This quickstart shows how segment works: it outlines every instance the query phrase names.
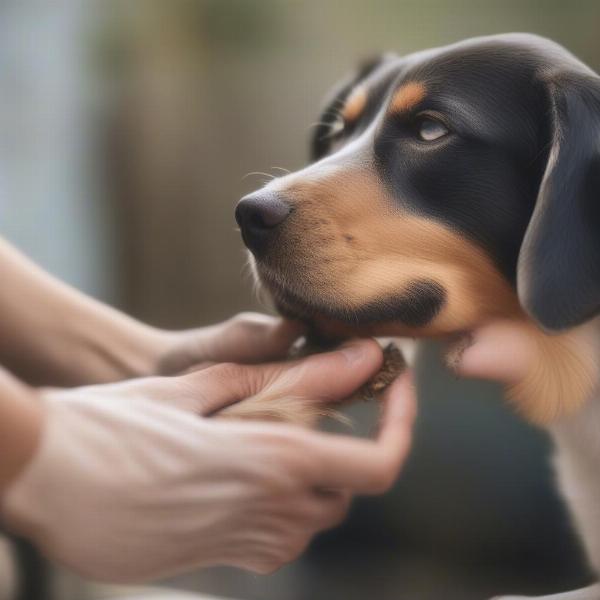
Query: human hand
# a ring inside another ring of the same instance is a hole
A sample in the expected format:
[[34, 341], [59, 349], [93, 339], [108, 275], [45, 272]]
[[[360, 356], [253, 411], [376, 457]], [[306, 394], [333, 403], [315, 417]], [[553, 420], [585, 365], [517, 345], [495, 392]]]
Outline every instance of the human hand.
[[525, 378], [539, 359], [539, 348], [530, 326], [514, 320], [500, 320], [488, 323], [453, 342], [446, 357], [447, 364], [456, 374], [462, 377], [495, 381], [508, 386], [517, 384]]
[[531, 422], [540, 425], [547, 425], [564, 415], [574, 412], [588, 400], [598, 387], [598, 365], [600, 361], [600, 344], [597, 332], [598, 322], [590, 322], [559, 334], [547, 334], [530, 321], [523, 320], [497, 320], [484, 325], [455, 342], [447, 356], [447, 362], [457, 375], [463, 377], [484, 379], [498, 382], [504, 385], [508, 399], [518, 413]]
[[285, 357], [292, 344], [303, 332], [304, 328], [301, 323], [257, 313], [244, 312], [238, 314], [222, 323], [181, 332], [171, 332], [163, 335], [167, 341], [161, 347], [163, 352], [158, 359], [157, 374], [177, 374], [203, 363], [215, 363], [226, 362], [252, 364], [280, 359]]
[[331, 352], [290, 363], [254, 366], [218, 365], [180, 377], [142, 379], [103, 386], [42, 392], [41, 399], [46, 412], [43, 437], [32, 461], [8, 489], [2, 502], [2, 514], [9, 527], [29, 537], [51, 558], [90, 578], [118, 582], [139, 582], [211, 565], [231, 565], [265, 574], [296, 558], [317, 532], [337, 524], [345, 515], [352, 495], [382, 493], [392, 485], [408, 451], [415, 410], [414, 390], [407, 374], [388, 388], [379, 436], [373, 441], [315, 432], [286, 425], [202, 418], [222, 407], [252, 395], [275, 383], [292, 394], [330, 402], [347, 397], [381, 366], [381, 351], [373, 341], [351, 343], [344, 351]]

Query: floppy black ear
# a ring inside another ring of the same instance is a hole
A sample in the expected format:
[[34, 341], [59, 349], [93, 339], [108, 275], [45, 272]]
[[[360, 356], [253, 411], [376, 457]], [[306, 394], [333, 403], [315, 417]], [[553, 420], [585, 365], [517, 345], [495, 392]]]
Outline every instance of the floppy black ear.
[[329, 152], [336, 122], [338, 121], [340, 107], [355, 87], [377, 69], [383, 63], [393, 57], [390, 53], [370, 57], [360, 62], [357, 68], [351, 75], [340, 82], [332, 89], [325, 99], [324, 108], [321, 114], [319, 122], [312, 133], [310, 144], [310, 161], [316, 161], [323, 157]]
[[544, 328], [557, 331], [580, 324], [600, 312], [600, 78], [591, 74], [579, 74], [553, 80], [548, 85], [551, 107], [552, 145], [533, 214], [524, 238], [518, 261], [517, 286], [520, 301], [526, 312]]

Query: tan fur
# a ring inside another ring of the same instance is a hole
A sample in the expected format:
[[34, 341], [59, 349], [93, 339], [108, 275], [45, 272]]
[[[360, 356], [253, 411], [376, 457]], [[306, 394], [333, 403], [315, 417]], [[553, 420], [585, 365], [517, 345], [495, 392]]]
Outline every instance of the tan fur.
[[312, 398], [290, 394], [289, 390], [294, 388], [298, 383], [298, 379], [285, 377], [272, 384], [267, 386], [260, 392], [244, 401], [230, 405], [219, 411], [216, 416], [220, 418], [229, 418], [247, 420], [257, 420], [283, 422], [305, 427], [314, 427], [321, 418], [328, 417], [341, 421], [346, 420], [341, 414], [331, 408], [329, 399]]
[[367, 89], [363, 86], [357, 86], [352, 91], [347, 99], [341, 112], [343, 119], [348, 122], [354, 122], [362, 113], [366, 106], [368, 98]]
[[[317, 314], [313, 321], [324, 334], [337, 336], [364, 335], [395, 336], [443, 336], [472, 329], [493, 319], [506, 318], [522, 321], [538, 348], [539, 362], [526, 379], [510, 389], [509, 397], [516, 410], [532, 423], [543, 424], [576, 409], [589, 393], [594, 367], [582, 352], [577, 335], [572, 332], [556, 336], [547, 335], [525, 318], [513, 289], [498, 271], [488, 255], [471, 241], [441, 223], [407, 212], [398, 201], [389, 197], [369, 165], [358, 166], [349, 162], [348, 166], [326, 165], [289, 175], [271, 184], [292, 200], [295, 209], [293, 227], [288, 231], [271, 268], [259, 268], [261, 278], [268, 283], [280, 286], [309, 301], [317, 300], [328, 307], [351, 311], [386, 297], [400, 297], [412, 280], [426, 278], [438, 282], [446, 290], [447, 300], [439, 313], [426, 327], [414, 328], [395, 321], [362, 326], [355, 326]], [[282, 406], [278, 418], [290, 418], [296, 422], [303, 419]], [[414, 89], [407, 97], [414, 99], [419, 96]], [[408, 99], [405, 94], [402, 106], [407, 106]]]
[[299, 397], [280, 392], [265, 391], [241, 402], [228, 406], [215, 415], [219, 418], [228, 418], [246, 420], [254, 420], [283, 422], [305, 427], [314, 427], [320, 418], [335, 415], [334, 411], [323, 404], [316, 404], [315, 399]]
[[409, 110], [422, 101], [425, 96], [426, 92], [425, 86], [421, 83], [417, 82], [410, 82], [405, 84], [395, 92], [388, 109], [390, 113], [395, 113], [404, 112]]
[[[382, 335], [441, 335], [472, 327], [492, 316], [520, 315], [520, 308], [513, 291], [483, 251], [465, 238], [429, 218], [412, 215], [398, 207], [396, 202], [387, 195], [382, 186], [369, 171], [359, 172], [353, 170], [344, 175], [336, 173], [313, 182], [305, 180], [286, 186], [286, 197], [292, 199], [295, 210], [294, 231], [290, 232], [290, 251], [282, 244], [275, 278], [300, 297], [314, 298], [331, 307], [353, 310], [386, 297], [399, 297], [412, 281], [425, 278], [439, 282], [446, 290], [447, 300], [441, 311], [431, 324], [423, 328], [410, 328], [400, 323], [385, 323], [361, 329], [365, 334]], [[329, 327], [345, 328], [343, 323], [330, 322]], [[303, 232], [301, 236], [294, 236], [295, 231]]]
[[547, 335], [531, 322], [524, 322], [523, 326], [536, 348], [534, 354], [538, 360], [525, 379], [509, 388], [507, 396], [509, 400], [523, 417], [538, 425], [547, 425], [562, 417], [575, 413], [590, 396], [597, 382], [596, 344], [587, 327], [583, 326], [559, 335]]
[[[293, 388], [293, 381], [291, 386], [280, 383], [277, 387], [269, 386], [254, 396], [242, 402], [228, 406], [217, 413], [218, 418], [228, 418], [254, 420], [280, 421], [313, 428], [321, 418], [328, 417], [350, 425], [351, 421], [330, 406], [329, 399], [321, 399], [290, 395], [286, 390]], [[366, 401], [378, 398], [393, 381], [399, 375], [406, 369], [406, 361], [402, 352], [395, 343], [388, 343], [383, 349], [383, 364], [379, 372], [353, 394], [349, 401]], [[295, 348], [291, 356], [295, 359], [313, 354], [322, 350], [318, 345], [311, 344], [304, 340], [304, 344]]]

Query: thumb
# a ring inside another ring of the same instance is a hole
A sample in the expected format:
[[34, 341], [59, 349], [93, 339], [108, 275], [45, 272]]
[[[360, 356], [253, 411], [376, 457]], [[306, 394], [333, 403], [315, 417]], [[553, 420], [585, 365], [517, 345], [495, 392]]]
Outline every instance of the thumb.
[[526, 324], [515, 321], [496, 321], [467, 334], [452, 344], [446, 356], [446, 364], [459, 376], [497, 381], [507, 385], [512, 385], [523, 379], [535, 359], [536, 353], [536, 344], [529, 332]]
[[316, 403], [331, 402], [343, 399], [349, 396], [381, 368], [383, 358], [380, 346], [374, 340], [356, 340], [348, 343], [333, 351], [311, 356], [301, 360], [261, 365], [220, 364], [183, 377], [188, 387], [186, 396], [195, 398], [193, 411], [203, 415], [208, 415], [234, 403], [264, 392], [273, 398], [295, 397], [308, 399]]

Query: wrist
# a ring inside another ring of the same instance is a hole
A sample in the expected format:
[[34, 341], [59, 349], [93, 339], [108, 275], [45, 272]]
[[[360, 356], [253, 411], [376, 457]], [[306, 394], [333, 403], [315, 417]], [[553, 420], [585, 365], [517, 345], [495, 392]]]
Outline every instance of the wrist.
[[45, 420], [45, 412], [38, 393], [14, 379], [5, 372], [0, 370], [0, 495], [4, 492], [11, 483], [18, 478], [34, 456], [42, 437]]
[[156, 366], [161, 356], [171, 345], [172, 334], [141, 322], [107, 305], [73, 292], [79, 300], [57, 308], [61, 317], [45, 328], [51, 334], [44, 336], [48, 346], [43, 353], [51, 358], [42, 377], [32, 380], [36, 385], [65, 387], [114, 382], [126, 379], [151, 375], [156, 372]]
[[173, 346], [175, 334], [145, 324], [116, 311], [112, 319], [107, 321], [104, 326], [96, 324], [92, 325], [84, 323], [76, 334], [77, 340], [73, 345], [75, 349], [79, 348], [85, 358], [78, 366], [82, 379], [74, 384], [104, 383], [139, 377], [149, 376], [155, 374], [161, 357]]

